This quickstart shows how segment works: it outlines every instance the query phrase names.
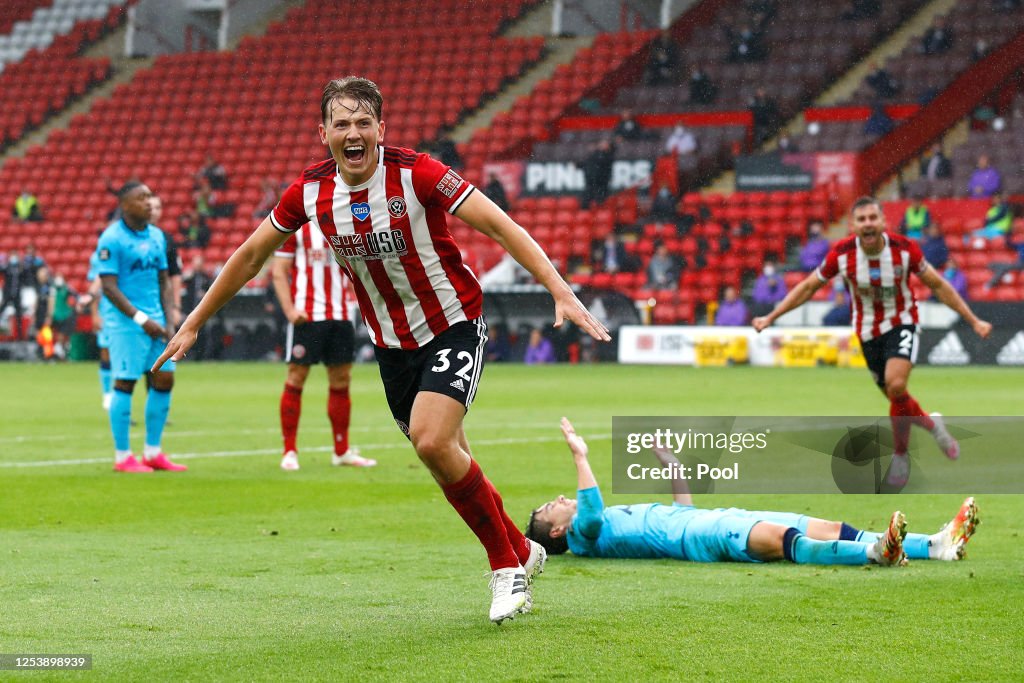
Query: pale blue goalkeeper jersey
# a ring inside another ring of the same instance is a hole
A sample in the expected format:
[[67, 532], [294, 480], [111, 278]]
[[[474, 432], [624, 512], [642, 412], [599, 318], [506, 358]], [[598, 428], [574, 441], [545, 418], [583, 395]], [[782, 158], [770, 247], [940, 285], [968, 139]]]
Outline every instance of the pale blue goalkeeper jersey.
[[[119, 289], [134, 306], [162, 325], [166, 323], [160, 294], [159, 271], [167, 271], [166, 238], [162, 231], [151, 225], [140, 231], [133, 231], [120, 219], [106, 228], [100, 237], [96, 252], [97, 265], [96, 276], [117, 275]], [[137, 331], [139, 327], [104, 296], [99, 307], [107, 332]]]
[[577, 496], [577, 512], [567, 533], [568, 546], [572, 553], [582, 556], [629, 558], [663, 558], [686, 559], [682, 546], [683, 536], [687, 525], [697, 514], [705, 511], [689, 506], [653, 504], [622, 505], [605, 507], [599, 489], [595, 487], [579, 490]]

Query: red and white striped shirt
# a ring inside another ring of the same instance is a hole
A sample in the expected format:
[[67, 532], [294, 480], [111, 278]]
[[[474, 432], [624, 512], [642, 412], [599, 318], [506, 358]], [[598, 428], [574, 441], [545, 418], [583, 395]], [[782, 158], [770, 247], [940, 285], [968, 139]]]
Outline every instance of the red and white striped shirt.
[[380, 147], [378, 166], [371, 178], [359, 186], [346, 186], [333, 159], [313, 164], [287, 189], [270, 216], [275, 228], [290, 233], [307, 221], [321, 232], [353, 282], [362, 315], [374, 344], [383, 348], [418, 349], [455, 323], [478, 318], [482, 313], [483, 294], [479, 282], [462, 260], [460, 251], [448, 228], [445, 213], [454, 213], [475, 188], [445, 165], [428, 156], [404, 148]]
[[354, 297], [350, 290], [348, 277], [342, 272], [322, 234], [307, 223], [297, 231], [275, 252], [275, 256], [293, 259], [291, 293], [295, 308], [305, 312], [309, 321], [316, 322], [327, 320], [350, 320], [354, 311]]
[[928, 267], [918, 243], [903, 236], [883, 233], [884, 246], [880, 254], [870, 255], [861, 250], [857, 236], [847, 237], [835, 243], [816, 272], [820, 280], [827, 281], [838, 274], [844, 278], [853, 306], [852, 326], [862, 341], [873, 339], [900, 325], [915, 325], [919, 322], [916, 301], [908, 281], [911, 273], [919, 276]]

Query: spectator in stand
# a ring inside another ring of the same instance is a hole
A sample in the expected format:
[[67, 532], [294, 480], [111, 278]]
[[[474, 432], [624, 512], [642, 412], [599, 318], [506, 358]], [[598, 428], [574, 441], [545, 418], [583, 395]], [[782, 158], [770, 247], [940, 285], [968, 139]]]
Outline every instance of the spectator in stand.
[[949, 259], [949, 251], [944, 238], [937, 224], [931, 223], [924, 230], [924, 238], [921, 243], [921, 249], [927, 262], [937, 269], [941, 269]]
[[764, 265], [762, 274], [756, 279], [752, 292], [752, 311], [755, 316], [765, 315], [774, 309], [775, 305], [785, 297], [787, 289], [782, 278], [777, 272], [775, 262], [767, 261]]
[[203, 178], [213, 190], [223, 190], [228, 188], [228, 176], [224, 167], [218, 162], [212, 154], [207, 154], [205, 164], [196, 174], [196, 188], [198, 189], [202, 184]]
[[27, 188], [23, 188], [19, 196], [15, 199], [12, 211], [12, 215], [15, 220], [19, 222], [38, 222], [43, 220], [38, 200], [36, 196]]
[[932, 218], [929, 209], [923, 202], [923, 197], [919, 194], [915, 194], [912, 198], [911, 202], [906, 209], [903, 217], [898, 227], [899, 232], [912, 239], [920, 241], [922, 238], [926, 229], [932, 224]]
[[[950, 284], [955, 291], [966, 301], [968, 298], [968, 285], [965, 273], [959, 269], [956, 262], [953, 258], [949, 258], [946, 264], [943, 272], [943, 276]], [[933, 294], [932, 300], [937, 300]]]
[[751, 23], [759, 30], [764, 30], [767, 24], [776, 14], [778, 9], [777, 4], [777, 0], [743, 0], [744, 7], [751, 17]]
[[745, 326], [749, 321], [750, 317], [745, 303], [739, 296], [735, 287], [731, 286], [727, 286], [724, 291], [723, 298], [719, 304], [715, 318], [714, 324], [721, 326]]
[[280, 183], [269, 177], [266, 177], [260, 183], [260, 199], [252, 215], [254, 219], [262, 219], [269, 215], [273, 208], [277, 205], [280, 195]]
[[1000, 192], [1002, 188], [1002, 181], [1000, 172], [990, 165], [989, 158], [985, 153], [978, 157], [977, 165], [968, 182], [968, 196], [975, 198], [988, 198]]
[[850, 325], [851, 321], [851, 311], [845, 289], [839, 289], [834, 292], [833, 306], [825, 315], [822, 322], [823, 326], [840, 326], [845, 327]]
[[636, 267], [618, 235], [613, 231], [609, 231], [603, 240], [595, 242], [592, 251], [592, 262], [602, 271], [607, 273], [628, 272], [634, 272]]
[[716, 100], [718, 89], [705, 70], [699, 64], [694, 64], [691, 68], [689, 83], [689, 102], [692, 104], [712, 104]]
[[763, 34], [761, 30], [748, 23], [738, 31], [728, 24], [724, 26], [725, 33], [730, 46], [729, 57], [729, 62], [758, 62], [764, 60], [767, 53], [763, 41]]
[[824, 224], [820, 221], [815, 220], [808, 226], [808, 239], [801, 249], [799, 259], [802, 270], [809, 272], [812, 271], [821, 264], [830, 247], [830, 243], [824, 234]]
[[508, 361], [511, 353], [511, 348], [509, 342], [507, 333], [501, 323], [488, 326], [488, 336], [485, 348], [485, 355], [488, 362], [503, 362]]
[[200, 252], [193, 256], [191, 265], [183, 274], [183, 286], [182, 309], [185, 316], [191, 312], [206, 293], [212, 283], [212, 279], [206, 271], [204, 258]]
[[942, 178], [949, 178], [953, 175], [951, 162], [944, 154], [940, 143], [936, 143], [932, 146], [930, 154], [922, 158], [920, 165], [920, 171], [921, 175], [929, 180], [934, 180]]
[[749, 106], [753, 119], [753, 126], [754, 144], [759, 146], [778, 125], [779, 111], [776, 100], [768, 95], [765, 88], [759, 87], [749, 102]]
[[613, 130], [613, 136], [619, 141], [638, 141], [646, 139], [648, 135], [641, 126], [630, 109], [625, 109], [621, 112], [619, 121]]
[[433, 148], [441, 162], [456, 169], [461, 170], [464, 166], [463, 160], [457, 149], [455, 142], [446, 134], [442, 134], [437, 140]]
[[582, 163], [582, 168], [585, 180], [585, 186], [583, 196], [581, 200], [581, 208], [586, 209], [595, 203], [599, 205], [609, 196], [612, 167], [616, 150], [609, 139], [602, 139], [596, 144], [591, 152]]
[[1007, 241], [1009, 247], [1017, 252], [1017, 260], [1014, 262], [993, 262], [988, 265], [993, 274], [992, 279], [986, 284], [986, 288], [990, 288], [996, 286], [1003, 277], [1003, 276], [1012, 271], [1019, 271], [1024, 270], [1024, 242], [1014, 243], [1011, 235]]
[[676, 259], [669, 253], [667, 245], [660, 241], [656, 243], [655, 250], [648, 265], [648, 276], [647, 287], [656, 290], [675, 290], [678, 286], [678, 281], [680, 273], [679, 265]]
[[925, 33], [922, 40], [922, 52], [927, 55], [934, 55], [944, 53], [952, 48], [954, 40], [954, 35], [952, 29], [946, 25], [946, 19], [942, 16], [937, 16], [932, 25]]
[[973, 232], [971, 238], [996, 239], [1003, 238], [1012, 249], [1010, 234], [1012, 228], [1013, 216], [1012, 209], [1002, 192], [996, 192], [992, 197], [991, 207], [986, 212], [984, 227]]
[[979, 61], [988, 55], [990, 51], [990, 44], [983, 38], [978, 38], [972, 50], [972, 60], [975, 62]]
[[209, 241], [211, 236], [210, 230], [206, 222], [206, 218], [195, 209], [190, 211], [180, 214], [178, 219], [179, 227], [178, 231], [181, 236], [183, 246], [190, 248], [205, 248]]
[[491, 172], [488, 177], [488, 182], [484, 188], [484, 192], [498, 207], [507, 212], [509, 208], [508, 198], [504, 187], [496, 173]]
[[876, 98], [883, 99], [891, 98], [900, 92], [900, 86], [897, 80], [882, 66], [876, 62], [872, 64], [872, 70], [865, 80], [868, 86], [872, 88]]
[[217, 202], [217, 198], [210, 182], [205, 176], [199, 176], [197, 188], [194, 192], [193, 196], [195, 203], [195, 209], [201, 217], [208, 217], [214, 215]]
[[892, 119], [885, 110], [884, 104], [880, 101], [876, 101], [872, 107], [871, 113], [864, 126], [863, 131], [866, 135], [884, 136], [894, 129], [894, 123]]
[[665, 29], [652, 44], [646, 71], [645, 79], [648, 85], [657, 86], [678, 84], [680, 62], [679, 49], [669, 30]]
[[677, 199], [667, 184], [661, 184], [655, 195], [651, 206], [650, 217], [658, 221], [670, 222], [674, 222], [678, 217], [676, 209], [677, 205]]
[[841, 19], [851, 21], [875, 17], [881, 12], [881, 0], [851, 0], [848, 9], [841, 14]]
[[555, 363], [555, 356], [553, 346], [550, 340], [543, 336], [540, 329], [534, 327], [530, 332], [529, 341], [524, 358], [524, 363], [529, 365]]
[[666, 140], [665, 145], [665, 151], [669, 154], [677, 154], [681, 157], [694, 154], [697, 150], [697, 142], [695, 137], [691, 130], [687, 128], [682, 124], [677, 124]]

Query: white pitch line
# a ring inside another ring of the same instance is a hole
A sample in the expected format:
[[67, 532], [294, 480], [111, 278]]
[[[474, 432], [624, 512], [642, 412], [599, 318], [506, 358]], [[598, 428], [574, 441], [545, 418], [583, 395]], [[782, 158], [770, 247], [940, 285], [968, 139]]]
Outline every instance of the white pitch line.
[[[0, 469], [29, 468], [82, 465], [107, 464], [111, 463], [111, 457], [101, 458], [77, 459], [50, 461], [11, 462], [0, 462]], [[172, 457], [176, 460], [198, 460], [208, 458], [247, 457], [273, 455], [280, 455], [280, 449], [264, 449], [260, 450], [218, 451], [202, 453], [175, 453]], [[473, 440], [471, 447], [507, 445], [523, 443], [537, 443], [560, 442], [564, 440], [562, 436], [551, 436], [547, 437], [515, 438], [483, 440]], [[380, 450], [401, 448], [402, 444], [369, 444], [364, 446], [360, 446], [360, 450]], [[589, 434], [588, 439], [593, 441], [611, 439], [612, 434]], [[331, 447], [303, 448], [303, 452], [331, 452]]]
[[[60, 434], [21, 436], [0, 437], [0, 444], [22, 444], [36, 442], [43, 442], [109, 438], [110, 434], [109, 429], [88, 434]], [[165, 430], [165, 436], [169, 439], [214, 436], [223, 436], [224, 430], [210, 430], [176, 431], [172, 427]], [[350, 433], [397, 433], [397, 427], [389, 423], [379, 427], [350, 427]], [[249, 435], [280, 434], [280, 427], [275, 426], [262, 429], [235, 430], [231, 433], [238, 435]], [[502, 423], [502, 428], [509, 429], [537, 428], [537, 422], [528, 423]], [[321, 428], [314, 428], [312, 433], [329, 433], [329, 429], [325, 426]], [[473, 431], [472, 425], [469, 430]]]

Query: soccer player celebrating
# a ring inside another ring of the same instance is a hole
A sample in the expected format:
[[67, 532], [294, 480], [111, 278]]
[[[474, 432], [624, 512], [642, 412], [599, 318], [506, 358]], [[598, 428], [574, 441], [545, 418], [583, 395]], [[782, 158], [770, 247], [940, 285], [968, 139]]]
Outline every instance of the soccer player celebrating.
[[115, 471], [137, 473], [159, 470], [180, 471], [188, 468], [171, 461], [162, 451], [161, 440], [169, 409], [174, 367], [174, 362], [158, 363], [151, 372], [146, 404], [146, 434], [143, 459], [140, 463], [130, 451], [131, 396], [136, 382], [160, 354], [163, 339], [168, 337], [167, 315], [172, 308], [164, 233], [149, 223], [152, 214], [151, 193], [147, 186], [137, 181], [128, 181], [117, 193], [123, 217], [104, 230], [97, 246], [97, 271], [102, 283], [103, 300], [99, 303], [104, 327], [108, 334], [109, 352], [114, 390], [108, 411], [115, 444]]
[[918, 347], [918, 311], [909, 279], [912, 272], [931, 289], [937, 299], [964, 318], [982, 339], [989, 335], [993, 325], [978, 318], [951, 286], [927, 263], [916, 241], [886, 232], [884, 214], [877, 198], [863, 197], [855, 201], [851, 214], [854, 234], [835, 243], [815, 272], [795, 286], [769, 314], [751, 321], [758, 333], [771, 325], [778, 317], [804, 304], [831, 278], [841, 274], [851, 295], [854, 329], [860, 340], [867, 365], [876, 383], [889, 399], [894, 439], [894, 451], [886, 482], [894, 486], [905, 486], [909, 475], [908, 447], [911, 423], [930, 431], [947, 457], [954, 460], [959, 457], [959, 444], [947, 430], [939, 413], [926, 414], [908, 391], [907, 385]]
[[[896, 510], [885, 532], [877, 533], [859, 530], [845, 523], [825, 520], [795, 513], [725, 509], [703, 509], [694, 507], [685, 479], [673, 479], [674, 505], [667, 506], [656, 503], [605, 507], [588, 459], [588, 446], [565, 417], [560, 426], [575, 462], [578, 484], [577, 499], [561, 496], [533, 510], [526, 531], [528, 538], [544, 545], [549, 554], [560, 554], [570, 550], [577, 556], [634, 559], [667, 558], [700, 562], [770, 562], [784, 559], [798, 564], [902, 566], [910, 559], [959, 560], [965, 556], [965, 546], [979, 523], [977, 507], [973, 498], [966, 499], [955, 517], [935, 534], [907, 534], [905, 516]], [[668, 451], [654, 451], [663, 465], [679, 465], [678, 460]]]
[[277, 207], [233, 255], [196, 309], [190, 314], [157, 362], [180, 360], [195, 342], [199, 328], [245, 284], [288, 236], [309, 221], [322, 233], [353, 283], [362, 314], [373, 343], [389, 406], [394, 418], [454, 508], [483, 544], [492, 570], [490, 619], [497, 624], [527, 609], [532, 580], [543, 569], [544, 548], [527, 540], [504, 511], [501, 497], [472, 457], [462, 423], [477, 391], [487, 336], [480, 284], [462, 259], [444, 216], [449, 212], [499, 243], [554, 296], [556, 328], [567, 318], [597, 340], [610, 340], [606, 327], [588, 312], [528, 233], [477, 189], [444, 164], [412, 150], [383, 146], [382, 94], [374, 83], [363, 78], [348, 77], [329, 82], [322, 93], [320, 140], [330, 148], [331, 159], [309, 166], [284, 194]]
[[334, 436], [334, 452], [331, 463], [336, 466], [373, 467], [377, 461], [362, 457], [355, 448], [349, 447], [349, 428], [351, 409], [349, 390], [355, 345], [355, 335], [352, 321], [353, 303], [348, 281], [331, 252], [322, 233], [306, 223], [275, 252], [272, 269], [275, 293], [288, 320], [286, 347], [287, 376], [280, 402], [280, 417], [285, 451], [280, 465], [283, 470], [299, 470], [296, 437], [301, 411], [302, 391], [311, 366], [323, 362], [326, 366], [329, 386], [328, 413]]

